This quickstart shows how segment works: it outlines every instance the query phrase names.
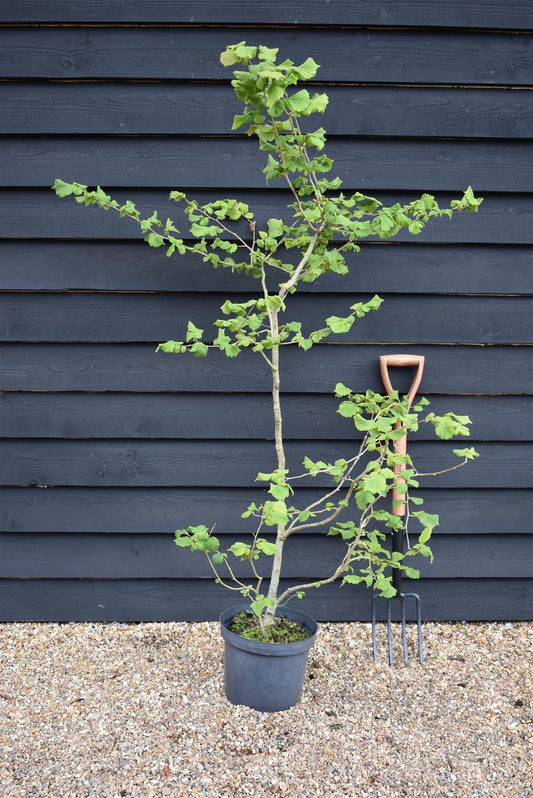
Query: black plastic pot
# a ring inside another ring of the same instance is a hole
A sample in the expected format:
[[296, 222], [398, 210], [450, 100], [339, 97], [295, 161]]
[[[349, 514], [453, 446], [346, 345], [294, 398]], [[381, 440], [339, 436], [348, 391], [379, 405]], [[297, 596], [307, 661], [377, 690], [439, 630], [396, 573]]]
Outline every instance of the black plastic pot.
[[249, 605], [227, 608], [220, 616], [221, 633], [225, 642], [225, 693], [230, 702], [234, 704], [242, 704], [263, 712], [273, 712], [285, 710], [297, 703], [301, 694], [309, 651], [315, 642], [317, 630], [317, 623], [303, 612], [284, 607], [279, 609], [278, 614], [305, 627], [310, 633], [310, 637], [302, 641], [279, 644], [248, 640], [228, 630], [228, 625], [233, 617], [244, 610], [249, 610]]

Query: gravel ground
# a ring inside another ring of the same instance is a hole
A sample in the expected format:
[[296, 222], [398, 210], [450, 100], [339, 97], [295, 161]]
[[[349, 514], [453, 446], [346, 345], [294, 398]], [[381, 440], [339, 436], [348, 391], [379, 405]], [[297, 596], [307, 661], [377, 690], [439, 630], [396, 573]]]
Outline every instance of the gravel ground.
[[445, 796], [505, 798], [533, 796], [533, 700], [531, 662], [533, 624], [424, 624], [425, 665], [414, 661], [409, 668], [372, 663], [368, 624], [322, 624], [310, 659], [301, 703], [286, 712], [268, 714], [228, 704], [223, 692], [222, 643], [215, 623], [149, 623], [141, 624], [0, 624], [0, 785], [1, 798], [49, 797], [90, 798], [233, 797], [278, 795], [305, 798], [336, 796], [438, 798]]

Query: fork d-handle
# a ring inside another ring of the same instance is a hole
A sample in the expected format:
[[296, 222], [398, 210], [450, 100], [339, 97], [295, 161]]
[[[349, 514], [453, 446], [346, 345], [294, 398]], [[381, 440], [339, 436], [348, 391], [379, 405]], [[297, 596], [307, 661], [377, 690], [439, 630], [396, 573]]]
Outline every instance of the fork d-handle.
[[[389, 396], [393, 390], [389, 374], [389, 367], [417, 367], [416, 372], [407, 395], [408, 401], [408, 409], [410, 408], [421, 382], [425, 360], [424, 356], [396, 354], [380, 356], [380, 370], [384, 386]], [[398, 465], [394, 467], [395, 479], [392, 495], [393, 503], [392, 514], [398, 516], [404, 516], [406, 511], [405, 503], [397, 504], [402, 501], [402, 494], [397, 490], [397, 486], [405, 483], [400, 474], [404, 466]], [[407, 434], [395, 443], [394, 449], [396, 454], [406, 455]], [[394, 552], [402, 549], [397, 549], [393, 547]], [[398, 422], [396, 428], [401, 427]]]

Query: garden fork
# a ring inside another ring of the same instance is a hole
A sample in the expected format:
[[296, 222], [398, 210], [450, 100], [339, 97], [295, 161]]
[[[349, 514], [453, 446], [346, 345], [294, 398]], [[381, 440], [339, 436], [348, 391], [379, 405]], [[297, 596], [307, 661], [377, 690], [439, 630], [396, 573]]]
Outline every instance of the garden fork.
[[[423, 664], [423, 657], [420, 596], [413, 592], [403, 593], [401, 589], [402, 581], [402, 572], [398, 569], [393, 569], [392, 584], [396, 591], [396, 595], [392, 598], [387, 599], [387, 633], [389, 666], [394, 664], [392, 641], [392, 602], [398, 600], [400, 604], [403, 654], [405, 666], [409, 665], [406, 631], [406, 600], [410, 598], [414, 599], [416, 611], [419, 662]], [[389, 396], [393, 390], [388, 371], [389, 367], [417, 367], [416, 372], [407, 396], [408, 402], [408, 408], [410, 408], [421, 381], [424, 365], [424, 356], [398, 354], [380, 356], [380, 370], [384, 386]], [[396, 465], [395, 470], [395, 477], [392, 494], [393, 503], [392, 514], [398, 516], [405, 516], [406, 506], [397, 488], [398, 484], [405, 483], [400, 474], [405, 465]], [[379, 595], [375, 594], [372, 599], [372, 609], [371, 614], [373, 655], [374, 661], [378, 662], [376, 635], [376, 605]], [[403, 553], [403, 530], [393, 530], [392, 539], [392, 551]], [[406, 455], [407, 433], [395, 443], [395, 453]], [[397, 427], [401, 426], [399, 422]]]

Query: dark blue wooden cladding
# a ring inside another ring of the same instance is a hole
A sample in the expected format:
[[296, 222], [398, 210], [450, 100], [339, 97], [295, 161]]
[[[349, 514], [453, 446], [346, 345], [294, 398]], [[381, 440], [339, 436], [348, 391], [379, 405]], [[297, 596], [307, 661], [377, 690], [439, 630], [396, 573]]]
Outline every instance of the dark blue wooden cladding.
[[362, 30], [330, 29], [325, 37], [323, 30], [238, 27], [67, 27], [6, 27], [0, 29], [0, 48], [2, 52], [2, 71], [6, 78], [92, 79], [119, 78], [145, 80], [151, 79], [182, 80], [229, 80], [229, 71], [220, 64], [219, 55], [230, 42], [246, 41], [280, 48], [280, 56], [301, 64], [311, 52], [321, 67], [316, 77], [322, 81], [337, 81], [341, 73], [345, 81], [373, 83], [396, 83], [400, 71], [403, 83], [515, 85], [531, 85], [533, 81], [533, 42], [529, 36], [498, 32], [455, 31], [453, 36], [439, 30], [373, 29]]
[[[134, 187], [144, 184], [167, 187], [170, 175], [174, 175], [179, 185], [226, 189], [263, 188], [265, 181], [255, 141], [238, 137], [215, 140], [190, 137], [152, 137], [118, 138], [78, 137], [74, 140], [56, 136], [47, 138], [45, 142], [38, 136], [4, 137], [0, 158], [0, 180], [2, 185], [33, 186], [50, 186], [57, 175], [76, 176], [77, 181], [89, 185], [117, 185]], [[511, 192], [528, 191], [533, 184], [533, 142], [447, 141], [388, 139], [369, 142], [345, 137], [329, 139], [326, 152], [334, 161], [333, 171], [348, 186], [399, 189], [426, 190], [430, 184], [433, 191], [460, 191], [465, 188], [465, 177], [480, 193], [488, 191]], [[28, 162], [32, 163], [32, 171], [28, 171]]]
[[[225, 392], [234, 390], [237, 378], [239, 392], [269, 392], [269, 377], [264, 363], [248, 351], [241, 354], [236, 378], [235, 363], [218, 351], [211, 352], [206, 361], [162, 353], [155, 354], [155, 344], [4, 344], [0, 344], [0, 357], [3, 367], [1, 388], [5, 390], [90, 391], [128, 391]], [[426, 359], [423, 388], [426, 394], [438, 393], [533, 394], [533, 370], [530, 366], [533, 353], [532, 347], [492, 346], [361, 345], [338, 344], [315, 346], [302, 359], [300, 350], [287, 349], [282, 370], [282, 388], [289, 392], [333, 393], [337, 381], [342, 381], [355, 391], [383, 390], [379, 372], [379, 356], [395, 352], [424, 355]]]
[[[62, 291], [69, 290], [102, 291], [217, 292], [252, 293], [257, 290], [257, 280], [243, 276], [231, 278], [225, 269], [214, 270], [193, 256], [174, 257], [168, 260], [141, 241], [61, 241], [36, 239], [31, 241], [0, 240], [0, 289], [6, 291]], [[451, 244], [445, 246], [410, 243], [362, 243], [361, 253], [348, 256], [349, 275], [326, 275], [318, 282], [302, 284], [301, 293], [330, 292], [373, 292], [393, 294], [533, 294], [533, 248], [526, 246], [457, 245]]]
[[[220, 312], [221, 298], [218, 294], [153, 295], [64, 293], [17, 293], [6, 299], [0, 327], [0, 341], [56, 341], [68, 337], [72, 341], [142, 342], [184, 339], [189, 318], [204, 331], [204, 340], [210, 341], [217, 336], [218, 328], [213, 326], [214, 321], [224, 315]], [[349, 332], [332, 336], [331, 340], [337, 342], [368, 343], [387, 341], [394, 343], [445, 343], [528, 344], [531, 339], [530, 321], [533, 317], [533, 297], [473, 297], [385, 295], [381, 308], [356, 321]], [[348, 315], [352, 304], [370, 299], [368, 295], [333, 294], [322, 296], [310, 295], [294, 297], [286, 319], [301, 321], [303, 332], [310, 332], [324, 326], [326, 319], [333, 315]]]
[[[146, 578], [114, 580], [0, 579], [0, 622], [22, 621], [97, 622], [204, 621], [217, 619], [224, 608], [235, 605], [235, 599], [211, 580]], [[421, 596], [423, 620], [501, 621], [530, 619], [532, 613], [533, 579], [465, 579], [424, 579], [414, 583]], [[356, 586], [340, 587], [334, 584], [309, 593], [296, 605], [320, 621], [370, 621], [370, 603], [368, 591]], [[379, 608], [384, 613], [385, 601]], [[288, 587], [291, 581], [281, 583]]]
[[[89, 438], [166, 439], [268, 439], [271, 435], [271, 400], [268, 394], [153, 393], [77, 392], [3, 392], [0, 396], [0, 438]], [[451, 411], [469, 416], [473, 421], [471, 436], [473, 440], [533, 441], [533, 399], [529, 396], [431, 396], [430, 410], [439, 414]], [[336, 412], [339, 402], [332, 394], [284, 394], [282, 398], [284, 418], [284, 432], [288, 439], [358, 439], [362, 434]], [[424, 423], [417, 432], [410, 435], [411, 439], [434, 439], [433, 426]]]
[[[7, 239], [54, 239], [58, 238], [128, 240], [140, 238], [138, 225], [130, 219], [118, 220], [116, 214], [96, 207], [86, 208], [55, 196], [49, 190], [24, 188], [14, 190], [3, 188], [0, 192], [0, 236]], [[460, 213], [452, 220], [445, 218], [431, 221], [416, 238], [417, 243], [444, 244], [508, 244], [533, 245], [533, 194], [518, 193], [502, 194], [485, 194], [481, 213]], [[109, 193], [121, 203], [129, 199], [136, 203], [140, 213], [150, 216], [156, 209], [160, 218], [165, 219], [170, 216], [181, 230], [188, 230], [187, 221], [178, 203], [168, 201], [168, 191], [152, 189], [118, 189], [108, 186]], [[248, 204], [254, 213], [258, 226], [265, 225], [267, 219], [280, 214], [289, 199], [287, 192], [275, 188], [252, 191], [236, 190], [231, 192], [232, 196]], [[394, 193], [377, 190], [384, 205], [413, 202], [419, 195], [414, 190]], [[223, 191], [218, 190], [188, 191], [189, 199], [207, 203], [221, 198]], [[454, 192], [436, 192], [436, 198], [444, 208], [452, 201], [459, 198], [468, 184], [466, 178], [465, 184]], [[396, 238], [396, 242], [413, 242], [413, 237], [403, 230]], [[245, 236], [249, 225], [237, 225], [236, 230]], [[57, 176], [65, 180], [75, 176], [63, 174]], [[373, 188], [368, 186], [367, 191], [372, 194]], [[346, 186], [346, 191], [357, 188]]]
[[[259, 488], [152, 488], [64, 487], [0, 487], [0, 530], [19, 534], [35, 532], [46, 534], [53, 532], [78, 533], [162, 534], [192, 524], [216, 525], [217, 534], [245, 533], [250, 531], [250, 522], [240, 516], [251, 501], [260, 502], [262, 493]], [[439, 514], [440, 523], [435, 534], [459, 535], [468, 534], [491, 535], [530, 534], [533, 517], [531, 494], [528, 489], [478, 489], [463, 487], [456, 489], [440, 489], [435, 487], [418, 491], [426, 507]], [[321, 496], [314, 488], [301, 488], [300, 493], [302, 502], [310, 503]]]
[[[188, 318], [207, 329], [224, 297], [255, 292], [256, 282], [186, 259], [170, 258], [140, 242], [137, 225], [54, 196], [49, 187], [56, 177], [105, 186], [121, 201], [132, 198], [144, 212], [173, 217], [187, 231], [180, 207], [167, 201], [168, 189], [182, 187], [199, 202], [234, 194], [252, 206], [260, 226], [289, 199], [278, 181], [265, 188], [262, 156], [248, 137], [230, 130], [237, 104], [218, 56], [227, 44], [244, 39], [281, 47], [281, 55], [299, 62], [311, 55], [322, 65], [314, 87], [330, 94], [329, 108], [317, 122], [329, 132], [327, 150], [347, 192], [362, 189], [391, 204], [430, 190], [445, 205], [470, 184], [486, 198], [479, 212], [430, 224], [420, 237], [366, 245], [350, 262], [350, 273], [306, 286], [290, 312], [312, 330], [354, 302], [378, 291], [386, 298], [382, 309], [354, 325], [350, 334], [304, 352], [287, 350], [282, 374], [289, 458], [298, 469], [304, 454], [333, 458], [353, 452], [357, 434], [335, 411], [334, 386], [339, 380], [359, 391], [381, 389], [378, 356], [400, 351], [427, 356], [422, 388], [436, 411], [470, 414], [479, 460], [438, 480], [423, 478], [425, 508], [440, 515], [435, 566], [424, 565], [419, 587], [427, 619], [503, 620], [533, 617], [531, 467], [533, 180], [533, 13], [529, 2], [411, 0], [402, 4], [310, 0], [294, 5], [273, 1], [260, 9], [237, 2], [91, 2], [9, 0], [0, 6], [2, 102], [0, 164], [1, 358], [0, 620], [211, 620], [232, 600], [211, 581], [203, 563], [175, 549], [171, 530], [192, 523], [214, 524], [226, 543], [250, 530], [242, 509], [262, 495], [253, 477], [272, 463], [268, 368], [248, 351], [236, 363], [215, 352], [203, 361], [154, 353], [157, 341], [182, 337]], [[369, 619], [369, 596], [362, 590], [331, 588], [308, 595], [304, 606], [320, 620]], [[332, 565], [336, 542], [315, 533], [296, 540], [286, 579], [316, 578]], [[410, 438], [410, 451], [427, 471], [456, 462], [450, 450], [469, 442], [432, 443], [425, 429]], [[299, 489], [304, 502], [317, 495], [311, 481]]]
[[[217, 486], [224, 487], [253, 486], [258, 471], [268, 472], [276, 467], [275, 456], [271, 442], [245, 441], [165, 440], [132, 442], [128, 440], [26, 440], [0, 442], [0, 484], [8, 486], [95, 486], [126, 487]], [[480, 458], [463, 469], [452, 470], [439, 476], [438, 483], [440, 488], [533, 488], [533, 474], [528, 464], [533, 456], [533, 444], [529, 442], [476, 443]], [[302, 464], [305, 456], [330, 462], [340, 458], [352, 458], [357, 455], [358, 443], [344, 441], [288, 441], [286, 449], [288, 467], [294, 475], [304, 475], [298, 485], [326, 487], [333, 485], [332, 479], [320, 475], [315, 478], [307, 476]], [[463, 448], [466, 444], [462, 442], [410, 442], [410, 454], [421, 472], [420, 483], [423, 488], [432, 488], [436, 480], [430, 475], [443, 469], [450, 469], [461, 460], [451, 453], [454, 448]]]
[[[173, 534], [140, 535], [136, 534], [28, 534], [0, 533], [0, 553], [6, 578], [84, 578], [107, 579], [150, 578], [187, 579], [193, 572], [199, 579], [211, 578], [212, 571], [205, 557], [176, 547]], [[409, 565], [420, 571], [420, 578], [514, 578], [526, 579], [531, 576], [530, 562], [533, 555], [533, 537], [523, 535], [461, 535], [449, 540], [447, 535], [435, 534], [430, 543], [435, 558], [433, 564], [422, 557], [411, 558]], [[345, 552], [345, 543], [338, 537], [296, 534], [287, 541], [284, 572], [287, 579], [299, 579], [304, 573], [306, 578], [317, 579], [335, 571]], [[233, 572], [243, 580], [252, 576], [248, 562], [237, 560], [232, 566]], [[261, 556], [255, 565], [261, 577], [268, 578], [270, 558]], [[234, 535], [219, 536], [222, 549], [227, 549], [239, 538]], [[412, 537], [415, 543], [418, 537], [414, 531]], [[272, 541], [271, 534], [264, 536]]]
[[251, 4], [244, 4], [239, 0], [226, 0], [222, 3], [211, 0], [188, 0], [177, 3], [173, 0], [154, 0], [148, 4], [142, 0], [132, 0], [125, 6], [122, 0], [94, 0], [89, 4], [74, 3], [70, 0], [48, 0], [46, 5], [39, 0], [5, 0], [0, 9], [0, 22], [110, 23], [183, 24], [293, 25], [298, 28], [309, 25], [366, 26], [392, 26], [426, 28], [431, 26], [521, 30], [533, 28], [533, 12], [528, 0], [514, 0], [511, 5], [505, 0], [485, 0], [481, 2], [465, 2], [461, 0], [448, 0], [445, 4], [437, 0], [408, 0], [399, 4], [370, 3], [366, 0], [307, 0], [303, 2], [288, 4], [283, 0], [273, 0], [259, 9]]
[[[35, 82], [21, 83], [17, 81], [2, 84], [3, 115], [0, 121], [0, 134], [155, 135], [229, 135], [234, 115], [240, 112], [240, 105], [233, 97], [229, 85], [214, 85], [149, 82], [144, 83], [88, 82]], [[396, 86], [324, 86], [330, 99], [324, 114], [302, 125], [311, 131], [322, 124], [330, 135], [451, 138], [498, 138], [521, 139], [531, 137], [533, 128], [533, 97], [528, 89], [512, 92], [504, 88]]]

